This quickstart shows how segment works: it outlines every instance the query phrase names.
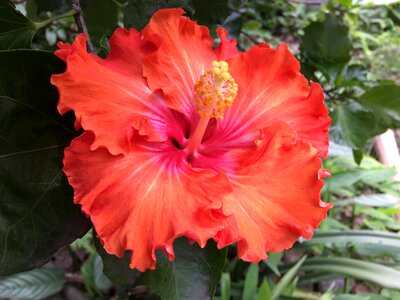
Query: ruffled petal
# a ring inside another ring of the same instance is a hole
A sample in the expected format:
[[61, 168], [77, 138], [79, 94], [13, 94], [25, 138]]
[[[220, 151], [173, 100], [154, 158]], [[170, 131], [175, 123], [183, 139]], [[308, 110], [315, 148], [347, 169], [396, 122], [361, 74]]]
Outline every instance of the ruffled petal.
[[215, 219], [222, 207], [222, 197], [231, 191], [226, 176], [212, 171], [192, 169], [184, 158], [184, 153], [168, 143], [152, 143], [136, 141], [127, 155], [112, 156], [104, 147], [91, 152], [90, 147], [94, 137], [92, 133], [88, 132], [73, 140], [72, 145], [65, 150], [64, 170], [75, 192], [74, 201], [82, 206], [82, 210], [90, 217], [106, 251], [121, 257], [126, 250], [133, 250], [130, 267], [143, 271], [149, 268], [155, 269], [155, 250], [160, 249], [165, 251], [170, 259], [174, 259], [173, 240], [184, 235], [204, 247], [207, 241], [221, 228], [221, 224]]
[[130, 145], [130, 139], [133, 133], [133, 128], [144, 131], [149, 135], [149, 139], [159, 141], [167, 138], [165, 133], [158, 128], [152, 128], [153, 124], [167, 123], [168, 111], [159, 96], [155, 95], [147, 86], [146, 82], [142, 75], [141, 58], [152, 49], [143, 44], [139, 33], [134, 30], [127, 31], [123, 29], [118, 29], [110, 40], [111, 52], [108, 58], [103, 60], [92, 54], [87, 53], [85, 35], [79, 35], [72, 45], [59, 43], [60, 49], [55, 54], [67, 62], [67, 69], [65, 73], [53, 75], [51, 81], [59, 90], [60, 98], [57, 109], [63, 114], [70, 110], [74, 110], [78, 123], [86, 130], [93, 131], [96, 137], [91, 148], [92, 150], [104, 145], [112, 154], [128, 153]]
[[220, 38], [220, 43], [214, 50], [218, 60], [225, 60], [233, 56], [238, 53], [237, 47], [237, 43], [236, 39], [228, 39], [228, 32], [225, 28], [221, 27], [220, 27], [216, 29], [216, 31]]
[[186, 17], [181, 16], [186, 12], [179, 8], [177, 9], [163, 9], [156, 12], [151, 19], [149, 24], [142, 31], [144, 38], [152, 41], [158, 40], [159, 45], [157, 50], [144, 58], [143, 62], [144, 74], [147, 78], [149, 86], [152, 90], [162, 89], [168, 106], [169, 107], [185, 114], [191, 120], [198, 120], [197, 111], [193, 102], [194, 85], [205, 71], [211, 67], [211, 62], [217, 58], [212, 50], [213, 41], [210, 36], [209, 31], [206, 26], [200, 26], [195, 22]]
[[224, 119], [218, 125], [214, 138], [208, 141], [208, 146], [213, 147], [219, 145], [228, 148], [236, 148], [238, 139], [244, 145], [248, 146], [258, 134], [259, 130], [279, 121], [286, 122], [294, 128], [300, 138], [316, 147], [321, 157], [326, 157], [328, 149], [328, 130], [331, 120], [328, 116], [328, 111], [323, 103], [324, 97], [320, 84], [314, 83], [309, 84], [305, 77], [300, 74], [300, 64], [284, 45], [279, 46], [276, 50], [270, 48], [266, 45], [261, 45], [236, 55], [229, 59], [229, 70], [239, 87], [239, 93], [232, 106], [226, 113]]
[[247, 261], [257, 262], [262, 259], [266, 258], [266, 251], [277, 252], [289, 248], [301, 236], [308, 238], [312, 237], [312, 232], [327, 215], [327, 210], [331, 207], [329, 203], [323, 203], [320, 199], [320, 191], [323, 185], [320, 175], [321, 163], [316, 150], [310, 144], [298, 139], [294, 130], [284, 123], [279, 123], [263, 131], [252, 154], [240, 152], [236, 154], [238, 161], [243, 161], [242, 168], [230, 177], [233, 189], [233, 193], [227, 196], [224, 201], [224, 214], [228, 215], [225, 228], [216, 237], [219, 247], [223, 247], [237, 241], [239, 257]]

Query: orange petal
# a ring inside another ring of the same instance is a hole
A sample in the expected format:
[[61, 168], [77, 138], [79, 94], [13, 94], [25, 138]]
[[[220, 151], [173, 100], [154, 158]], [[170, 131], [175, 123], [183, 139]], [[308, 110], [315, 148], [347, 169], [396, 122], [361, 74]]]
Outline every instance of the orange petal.
[[[86, 53], [86, 35], [79, 35], [72, 45], [60, 43], [60, 49], [56, 53], [60, 58], [65, 60], [67, 64], [67, 69], [65, 73], [53, 75], [50, 81], [58, 88], [60, 95], [58, 109], [62, 115], [70, 110], [74, 110], [78, 123], [86, 130], [93, 131], [96, 137], [92, 146], [92, 150], [104, 145], [113, 154], [125, 153], [129, 152], [129, 142], [134, 128], [139, 129], [144, 120], [148, 120], [146, 126], [154, 120], [159, 120], [161, 115], [165, 115], [166, 106], [159, 105], [159, 100], [147, 86], [142, 74], [141, 59], [146, 51], [146, 47], [142, 47], [142, 42], [139, 33], [134, 30], [127, 31], [123, 29], [118, 29], [110, 40], [111, 52], [108, 58], [103, 60], [92, 54]], [[159, 135], [161, 131], [157, 129], [153, 130], [146, 129], [147, 134], [155, 134], [149, 138], [155, 140], [166, 139]]]
[[226, 144], [233, 143], [243, 136], [247, 136], [250, 143], [258, 134], [259, 130], [279, 121], [286, 122], [294, 128], [300, 138], [314, 146], [322, 157], [326, 157], [328, 149], [328, 129], [331, 121], [323, 101], [324, 95], [320, 86], [312, 82], [310, 87], [307, 80], [300, 72], [300, 65], [296, 58], [291, 54], [285, 45], [281, 45], [275, 50], [265, 45], [260, 45], [237, 55], [228, 60], [229, 70], [239, 87], [239, 93], [232, 106], [226, 113], [224, 119], [219, 125], [219, 132], [216, 136], [220, 135], [224, 140], [215, 143]]
[[225, 28], [221, 27], [220, 27], [216, 29], [216, 31], [220, 38], [220, 44], [216, 47], [214, 51], [219, 61], [220, 60], [225, 60], [233, 56], [238, 53], [237, 46], [236, 48], [237, 43], [236, 39], [228, 39], [228, 32]]
[[242, 169], [230, 176], [234, 192], [225, 198], [223, 206], [224, 212], [228, 216], [225, 229], [218, 233], [219, 247], [223, 247], [237, 240], [239, 256], [244, 260], [255, 262], [265, 258], [267, 251], [277, 252], [289, 248], [301, 236], [308, 238], [312, 237], [312, 232], [325, 217], [331, 205], [320, 201], [320, 191], [324, 183], [319, 177], [321, 163], [316, 150], [309, 144], [298, 139], [295, 132], [286, 123], [279, 123], [263, 131], [263, 138], [257, 142], [256, 149], [250, 154], [246, 152], [239, 160], [245, 159]]
[[226, 176], [212, 171], [192, 169], [184, 158], [185, 154], [167, 143], [152, 143], [136, 141], [127, 155], [112, 156], [104, 147], [91, 152], [90, 147], [94, 137], [92, 133], [88, 132], [73, 140], [72, 145], [65, 150], [64, 170], [75, 192], [74, 202], [82, 205], [82, 210], [90, 217], [99, 236], [107, 252], [121, 257], [125, 250], [133, 250], [130, 267], [143, 271], [149, 268], [155, 269], [155, 251], [162, 248], [172, 260], [174, 256], [172, 244], [177, 237], [184, 235], [204, 247], [207, 241], [221, 228], [221, 224], [216, 220], [212, 211], [221, 209], [223, 195], [231, 191]]
[[143, 61], [144, 74], [147, 78], [149, 86], [152, 90], [162, 89], [166, 98], [168, 107], [172, 108], [187, 115], [191, 119], [197, 118], [197, 111], [193, 102], [193, 89], [194, 85], [205, 71], [211, 67], [211, 62], [217, 58], [212, 50], [213, 41], [210, 36], [209, 31], [206, 26], [200, 26], [195, 22], [186, 17], [181, 16], [186, 12], [180, 9], [163, 9], [156, 12], [142, 32], [145, 38], [154, 40], [156, 35], [159, 40], [159, 48], [154, 52], [146, 57]]

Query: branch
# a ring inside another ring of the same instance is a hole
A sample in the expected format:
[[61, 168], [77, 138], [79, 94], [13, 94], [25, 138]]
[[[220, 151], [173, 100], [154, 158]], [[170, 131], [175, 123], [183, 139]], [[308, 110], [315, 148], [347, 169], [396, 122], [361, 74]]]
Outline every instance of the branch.
[[260, 44], [260, 42], [254, 37], [248, 33], [244, 31], [240, 32], [247, 37], [250, 41], [256, 45]]
[[88, 36], [87, 41], [88, 48], [89, 52], [94, 52], [94, 48], [89, 36], [88, 31], [83, 15], [82, 9], [79, 0], [71, 0], [72, 4], [72, 7], [75, 12], [74, 18], [76, 24], [78, 28], [78, 32], [86, 34]]

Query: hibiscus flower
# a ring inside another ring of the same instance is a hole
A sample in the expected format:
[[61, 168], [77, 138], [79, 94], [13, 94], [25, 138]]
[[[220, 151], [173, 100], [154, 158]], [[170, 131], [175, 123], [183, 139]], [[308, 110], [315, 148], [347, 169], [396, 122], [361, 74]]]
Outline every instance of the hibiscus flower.
[[225, 28], [216, 29], [220, 39], [218, 47], [214, 48], [208, 29], [185, 17], [183, 9], [164, 9], [155, 13], [143, 31], [117, 29], [110, 41], [111, 54], [104, 60], [86, 51], [86, 35], [79, 35], [72, 45], [60, 43], [56, 55], [67, 63], [67, 72], [52, 76], [52, 82], [58, 89], [60, 96], [58, 108], [61, 115], [73, 109], [76, 117], [76, 128], [83, 128], [83, 134], [75, 139], [65, 151], [64, 170], [74, 190], [74, 200], [91, 219], [107, 253], [122, 256], [126, 250], [132, 250], [131, 267], [142, 271], [155, 267], [157, 249], [163, 250], [170, 259], [174, 258], [173, 241], [183, 235], [203, 247], [210, 238], [216, 239], [220, 248], [237, 242], [239, 256], [246, 261], [256, 262], [267, 257], [265, 252], [286, 250], [301, 236], [309, 238], [312, 232], [325, 217], [330, 205], [320, 201], [320, 192], [326, 171], [321, 170], [321, 158], [327, 156], [329, 117], [323, 102], [323, 91], [317, 83], [310, 83], [300, 73], [300, 64], [283, 44], [275, 50], [263, 43], [242, 53], [237, 52], [235, 39], [229, 40]]

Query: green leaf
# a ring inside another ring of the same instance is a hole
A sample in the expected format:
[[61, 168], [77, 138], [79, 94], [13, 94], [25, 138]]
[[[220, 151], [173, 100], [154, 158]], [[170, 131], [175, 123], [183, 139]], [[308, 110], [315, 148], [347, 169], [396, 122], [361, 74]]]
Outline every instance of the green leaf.
[[63, 72], [66, 66], [51, 53], [31, 50], [18, 50], [16, 51], [0, 51], [0, 248], [0, 276], [21, 272], [38, 266], [46, 262], [62, 246], [68, 244], [85, 233], [89, 227], [89, 222], [80, 211], [79, 206], [72, 205], [73, 192], [62, 170], [62, 161], [64, 149], [75, 135], [72, 119], [61, 118], [56, 108], [58, 96], [56, 88], [50, 84], [50, 74]]
[[231, 298], [231, 283], [230, 274], [228, 273], [223, 273], [221, 277], [220, 284], [220, 291], [221, 297], [220, 295], [220, 300], [230, 300]]
[[5, 298], [11, 298], [21, 300], [37, 300], [42, 299], [59, 292], [63, 287], [65, 282], [63, 270], [54, 268], [42, 268], [14, 275], [4, 279], [0, 280], [0, 297]]
[[67, 0], [50, 0], [52, 1], [46, 0], [34, 0], [37, 5], [37, 9], [38, 13], [49, 11], [58, 13], [62, 13], [67, 11], [68, 9], [69, 11], [69, 6], [66, 1]]
[[331, 137], [335, 141], [345, 141], [346, 144], [356, 149], [362, 150], [366, 142], [370, 137], [376, 134], [375, 123], [375, 115], [368, 109], [353, 101], [346, 104], [337, 105], [332, 115]]
[[112, 282], [108, 279], [103, 272], [104, 268], [102, 260], [100, 256], [96, 254], [94, 261], [93, 268], [94, 282], [97, 289], [104, 292], [108, 291], [111, 287], [112, 286]]
[[358, 197], [351, 199], [353, 202], [364, 205], [364, 206], [379, 207], [389, 207], [394, 206], [400, 204], [400, 199], [399, 197], [388, 194], [365, 194], [367, 195], [362, 195]]
[[364, 294], [359, 294], [355, 295], [351, 294], [343, 294], [337, 295], [330, 300], [397, 300], [397, 298], [388, 298], [384, 296], [372, 293], [362, 293]]
[[335, 244], [340, 243], [353, 243], [351, 244], [362, 243], [375, 244], [385, 246], [391, 246], [396, 247], [400, 249], [400, 235], [398, 234], [386, 232], [379, 232], [367, 230], [353, 230], [349, 231], [344, 231], [322, 232], [315, 232], [313, 238], [308, 240], [302, 240], [299, 246], [306, 247], [318, 244], [327, 244], [331, 243]]
[[389, 128], [400, 128], [400, 86], [393, 84], [383, 84], [372, 88], [363, 94], [360, 98], [360, 103], [367, 106], [371, 108], [374, 113], [376, 121], [377, 129], [376, 134], [384, 132]]
[[30, 48], [33, 37], [35, 34], [37, 29], [35, 23], [28, 19], [15, 9], [14, 5], [8, 0], [0, 0], [0, 49], [11, 49], [26, 48]]
[[375, 263], [348, 258], [334, 257], [315, 257], [313, 258], [307, 259], [301, 267], [300, 270], [304, 271], [317, 272], [321, 271], [341, 275], [347, 277], [368, 281], [379, 285], [383, 287], [400, 290], [400, 271], [386, 266]]
[[266, 279], [264, 279], [259, 289], [257, 297], [257, 300], [270, 300], [271, 298], [271, 293], [269, 285]]
[[325, 20], [321, 22], [313, 22], [304, 29], [304, 35], [301, 40], [300, 49], [303, 55], [309, 59], [317, 63], [321, 63], [322, 65], [337, 64], [346, 64], [350, 59], [350, 52], [352, 48], [352, 45], [348, 37], [349, 28], [341, 23], [337, 17], [333, 15], [326, 15]]
[[383, 289], [385, 290], [381, 290], [383, 291], [381, 292], [383, 296], [387, 296], [390, 299], [400, 299], [400, 292], [398, 291], [387, 289]]
[[113, 282], [125, 288], [131, 288], [138, 285], [147, 285], [163, 299], [175, 300], [182, 299], [207, 299], [212, 298], [216, 287], [220, 279], [226, 256], [226, 249], [221, 250], [217, 249], [216, 245], [213, 241], [209, 241], [205, 248], [201, 249], [197, 244], [190, 245], [185, 238], [180, 238], [174, 242], [175, 260], [170, 262], [162, 251], [157, 251], [157, 263], [156, 270], [143, 273], [129, 268], [129, 264], [131, 255], [128, 250], [121, 260], [115, 256], [107, 254], [96, 238], [95, 244], [99, 254], [103, 259], [105, 275]]
[[283, 255], [283, 252], [274, 253], [270, 252], [272, 253], [268, 253], [268, 257], [266, 261], [267, 266], [271, 269], [274, 273], [275, 274], [280, 277], [281, 275], [278, 268], [278, 264], [279, 264]]
[[277, 299], [280, 295], [284, 293], [285, 289], [288, 288], [294, 279], [298, 271], [306, 259], [306, 256], [305, 256], [297, 262], [280, 280], [277, 285], [273, 288], [272, 292], [272, 296], [271, 298], [272, 300]]
[[90, 256], [81, 267], [81, 273], [84, 278], [84, 282], [86, 289], [90, 292], [93, 297], [98, 291], [102, 292], [106, 292], [110, 289], [112, 284], [110, 280], [104, 275], [103, 270], [103, 263], [101, 258], [97, 253]]
[[383, 245], [368, 243], [362, 243], [358, 244], [354, 244], [353, 248], [352, 249], [356, 255], [368, 257], [368, 259], [385, 259], [390, 258], [397, 262], [400, 262], [400, 254], [399, 247], [388, 245]]
[[94, 242], [96, 249], [98, 253], [102, 259], [103, 263], [103, 271], [106, 276], [114, 283], [124, 288], [129, 289], [137, 285], [137, 279], [142, 275], [139, 271], [135, 269], [131, 269], [129, 266], [131, 254], [131, 251], [126, 251], [122, 258], [118, 258], [117, 256], [108, 254], [104, 249], [101, 244], [99, 239], [95, 237], [96, 233], [93, 233], [94, 237]]
[[221, 24], [225, 19], [231, 12], [228, 4], [229, 0], [192, 0], [191, 3], [194, 9], [194, 19], [199, 21], [201, 23], [210, 25]]
[[233, 12], [226, 18], [222, 25], [224, 28], [228, 30], [230, 36], [234, 37], [238, 39], [243, 27], [243, 18], [241, 14], [237, 12]]
[[197, 244], [189, 245], [186, 239], [181, 238], [174, 242], [174, 247], [176, 258], [171, 262], [167, 260], [165, 254], [158, 255], [156, 270], [147, 272], [139, 279], [139, 283], [147, 285], [163, 299], [167, 299], [172, 300], [177, 299], [209, 299], [213, 296], [216, 286], [219, 281], [226, 258], [226, 248], [221, 250], [217, 249], [215, 242], [209, 241], [206, 247], [202, 250]]
[[363, 157], [363, 153], [362, 151], [357, 149], [354, 149], [352, 150], [353, 154], [354, 161], [355, 161], [357, 165], [360, 165], [361, 162]]
[[118, 17], [119, 10], [117, 4], [110, 0], [98, 1], [100, 0], [88, 0], [87, 6], [84, 9], [84, 16], [88, 29], [90, 35], [99, 38], [99, 42], [102, 36], [106, 34], [112, 34], [117, 27]]
[[258, 264], [251, 264], [248, 270], [247, 271], [244, 284], [242, 300], [254, 300], [257, 294], [258, 279], [259, 273], [259, 268]]
[[353, 65], [348, 65], [343, 69], [341, 78], [340, 79], [336, 84], [336, 85], [341, 86], [363, 86], [364, 84], [367, 80], [367, 73], [368, 73], [366, 68], [364, 65], [356, 64], [351, 64]]
[[189, 0], [161, 0], [157, 1], [149, 0], [129, 0], [124, 12], [124, 26], [127, 28], [134, 28], [140, 30], [144, 28], [148, 23], [152, 15], [158, 10], [162, 8], [173, 8], [180, 7], [188, 9]]

